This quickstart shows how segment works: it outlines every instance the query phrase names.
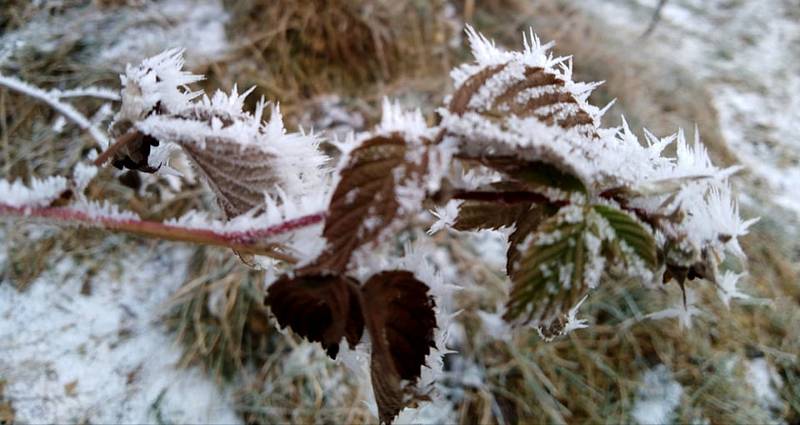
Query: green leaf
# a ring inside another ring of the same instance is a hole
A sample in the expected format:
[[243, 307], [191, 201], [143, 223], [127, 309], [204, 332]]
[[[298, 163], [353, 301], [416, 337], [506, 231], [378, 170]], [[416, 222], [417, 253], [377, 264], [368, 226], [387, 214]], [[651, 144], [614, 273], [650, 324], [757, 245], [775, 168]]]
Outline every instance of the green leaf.
[[[612, 206], [606, 205], [593, 205], [594, 211], [606, 220], [615, 233], [618, 241], [624, 242], [644, 263], [651, 271], [655, 271], [658, 266], [658, 256], [656, 243], [651, 231], [644, 224], [640, 222], [628, 213]], [[628, 259], [624, 258], [625, 254], [623, 249], [613, 249], [629, 263]]]
[[509, 244], [507, 252], [507, 260], [506, 267], [508, 276], [511, 277], [516, 264], [519, 261], [521, 254], [518, 248], [528, 235], [532, 233], [545, 219], [554, 215], [557, 211], [554, 207], [531, 205], [518, 218], [514, 225], [514, 230], [509, 236], [508, 240]]
[[562, 209], [555, 215], [543, 221], [536, 229], [526, 246], [516, 247], [523, 250], [519, 260], [510, 265], [513, 285], [505, 316], [506, 320], [536, 321], [541, 331], [551, 329], [557, 334], [561, 328], [553, 325], [563, 321], [568, 311], [589, 288], [595, 286], [600, 275], [594, 266], [596, 262], [592, 261], [599, 253], [597, 248], [587, 244], [587, 232], [594, 233], [594, 229], [586, 219], [591, 209], [573, 206], [569, 206]]

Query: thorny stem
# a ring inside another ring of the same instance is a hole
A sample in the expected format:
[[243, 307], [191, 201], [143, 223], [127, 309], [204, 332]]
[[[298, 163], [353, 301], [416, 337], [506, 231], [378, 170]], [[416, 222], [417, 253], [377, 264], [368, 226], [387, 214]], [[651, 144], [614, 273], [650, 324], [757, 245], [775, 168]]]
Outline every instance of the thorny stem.
[[29, 206], [17, 207], [0, 203], [0, 216], [10, 216], [28, 218], [37, 218], [101, 228], [112, 231], [160, 239], [231, 248], [240, 252], [267, 256], [293, 264], [297, 263], [298, 259], [280, 251], [277, 244], [265, 243], [264, 239], [321, 222], [326, 214], [321, 212], [304, 216], [265, 228], [240, 231], [219, 231], [202, 228], [195, 228], [152, 221], [104, 216], [96, 216], [86, 212], [66, 207], [33, 207]]

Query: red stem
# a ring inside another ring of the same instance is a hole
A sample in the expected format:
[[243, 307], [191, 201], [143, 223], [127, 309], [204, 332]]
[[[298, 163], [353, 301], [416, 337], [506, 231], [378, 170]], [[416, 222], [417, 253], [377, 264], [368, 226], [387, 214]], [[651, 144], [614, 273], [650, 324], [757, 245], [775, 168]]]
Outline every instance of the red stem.
[[265, 243], [264, 239], [321, 222], [326, 215], [322, 212], [304, 216], [265, 228], [240, 231], [219, 231], [202, 228], [195, 228], [152, 221], [104, 216], [94, 216], [84, 211], [63, 207], [33, 207], [29, 206], [17, 207], [0, 203], [0, 215], [28, 218], [41, 218], [61, 222], [70, 222], [119, 232], [170, 240], [226, 247], [242, 252], [265, 255], [292, 263], [298, 261], [292, 257], [276, 250], [276, 244]]

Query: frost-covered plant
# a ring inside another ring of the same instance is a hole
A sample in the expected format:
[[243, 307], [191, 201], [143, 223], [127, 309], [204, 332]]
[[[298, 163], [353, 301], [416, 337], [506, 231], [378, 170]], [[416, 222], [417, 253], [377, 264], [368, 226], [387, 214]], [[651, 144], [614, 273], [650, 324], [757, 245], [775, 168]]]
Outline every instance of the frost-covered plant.
[[[382, 121], [372, 131], [332, 142], [342, 152], [336, 165], [320, 151], [318, 136], [285, 132], [277, 105], [265, 122], [266, 101], [260, 101], [252, 113], [243, 110], [246, 93], [203, 95], [186, 87], [202, 78], [182, 71], [181, 51], [168, 51], [128, 68], [122, 77], [121, 104], [108, 132], [117, 141], [96, 158], [93, 166], [81, 165], [70, 180], [57, 176], [31, 184], [0, 182], [0, 213], [84, 224], [157, 237], [230, 247], [249, 263], [267, 267], [280, 275], [268, 285], [266, 300], [279, 325], [323, 346], [330, 357], [358, 355], [368, 345], [372, 385], [381, 421], [390, 423], [400, 410], [430, 396], [430, 382], [423, 366], [440, 367], [450, 308], [449, 286], [424, 265], [423, 255], [409, 247], [398, 257], [395, 237], [432, 204], [437, 218], [429, 232], [508, 228], [507, 273], [512, 283], [504, 317], [507, 322], [532, 325], [546, 342], [588, 325], [575, 317], [581, 305], [604, 281], [635, 278], [648, 285], [701, 278], [716, 284], [723, 302], [747, 296], [735, 289], [740, 275], [720, 267], [729, 253], [744, 267], [745, 258], [737, 240], [755, 220], [742, 221], [727, 179], [736, 169], [715, 167], [698, 139], [688, 143], [683, 132], [661, 139], [647, 132], [643, 143], [627, 127], [603, 128], [599, 122], [604, 112], [586, 101], [596, 85], [572, 81], [572, 60], [553, 56], [531, 31], [522, 51], [503, 51], [469, 27], [468, 34], [475, 60], [451, 71], [456, 89], [439, 111], [439, 123], [430, 127], [419, 111], [405, 111], [398, 105], [384, 100]], [[156, 223], [85, 198], [83, 190], [103, 163], [148, 173], [170, 172], [175, 155], [187, 157], [215, 195], [223, 217], [196, 211], [170, 223]], [[684, 324], [697, 309], [684, 298], [685, 315], [673, 309], [647, 317], [680, 317]], [[675, 146], [675, 157], [663, 154], [668, 146]]]

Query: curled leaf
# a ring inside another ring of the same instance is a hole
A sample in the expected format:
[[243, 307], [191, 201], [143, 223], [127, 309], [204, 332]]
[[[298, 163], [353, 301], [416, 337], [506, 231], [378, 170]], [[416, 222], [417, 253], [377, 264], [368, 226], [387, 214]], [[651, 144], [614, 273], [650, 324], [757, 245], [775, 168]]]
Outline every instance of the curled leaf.
[[426, 357], [435, 346], [434, 333], [436, 328], [435, 305], [433, 300], [428, 294], [428, 286], [417, 279], [409, 271], [386, 271], [373, 276], [367, 281], [362, 290], [362, 301], [364, 308], [366, 325], [372, 341], [371, 376], [381, 422], [390, 423], [400, 410], [422, 397], [413, 390], [413, 384], [419, 379]]
[[357, 283], [352, 279], [341, 275], [300, 274], [293, 278], [284, 276], [269, 287], [265, 301], [282, 327], [289, 327], [297, 334], [313, 342], [320, 342], [330, 357], [335, 358], [339, 350], [339, 344], [344, 337], [351, 346], [355, 346], [359, 341], [363, 332], [364, 323], [359, 302]]
[[549, 189], [557, 189], [564, 192], [570, 193], [574, 192], [587, 193], [586, 186], [583, 181], [574, 174], [564, 170], [552, 164], [541, 161], [522, 161], [516, 158], [500, 157], [487, 157], [482, 162], [486, 165], [499, 171], [507, 175], [516, 181], [522, 183], [529, 189], [539, 191], [545, 191]]
[[385, 271], [372, 276], [360, 290], [355, 280], [339, 275], [325, 275], [306, 269], [293, 278], [284, 276], [269, 287], [265, 302], [270, 308], [280, 324], [312, 342], [320, 342], [330, 357], [336, 358], [341, 340], [345, 338], [351, 347], [357, 344], [366, 325], [372, 343], [371, 376], [381, 422], [389, 423], [405, 407], [426, 398], [415, 390], [414, 385], [420, 377], [426, 357], [435, 346], [434, 333], [436, 326], [435, 304], [428, 292], [430, 288], [407, 271]]

